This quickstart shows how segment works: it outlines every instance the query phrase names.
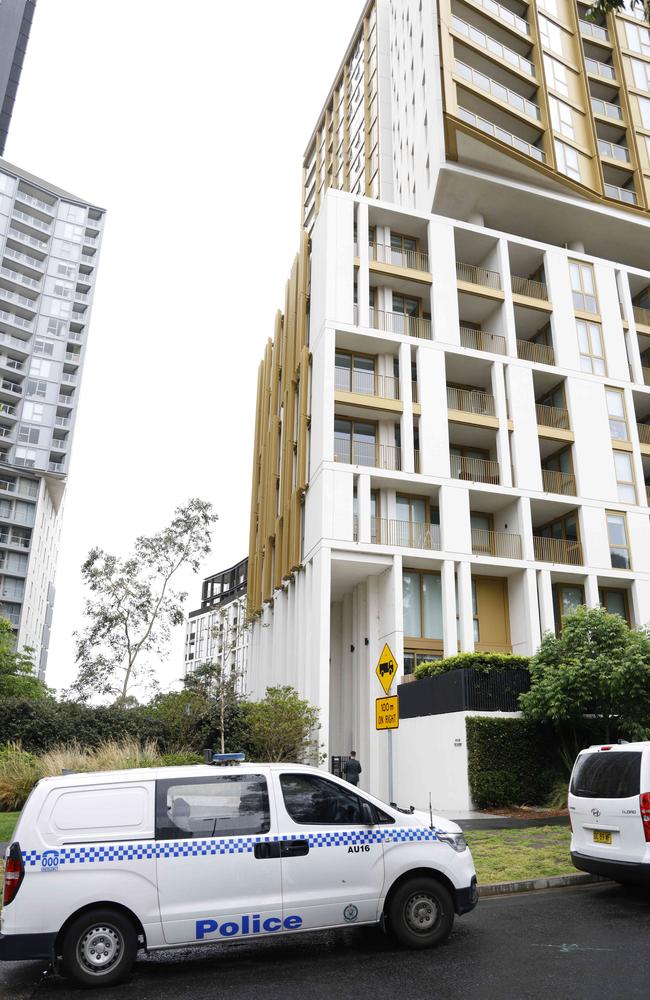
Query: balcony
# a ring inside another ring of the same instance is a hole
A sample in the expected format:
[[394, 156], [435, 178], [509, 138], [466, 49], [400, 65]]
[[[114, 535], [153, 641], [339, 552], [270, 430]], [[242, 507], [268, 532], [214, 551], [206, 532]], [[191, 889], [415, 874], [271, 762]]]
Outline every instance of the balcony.
[[58, 399], [58, 404], [71, 408], [74, 402], [74, 398], [72, 394], [59, 394]]
[[629, 204], [636, 205], [638, 200], [636, 193], [634, 190], [617, 186], [606, 182], [604, 186], [605, 195], [609, 198]]
[[84, 335], [82, 331], [68, 331], [68, 340], [70, 341], [79, 342], [83, 341], [83, 337]]
[[539, 426], [563, 430], [570, 430], [569, 414], [567, 410], [560, 407], [550, 406], [543, 404], [536, 404], [537, 423]]
[[55, 206], [23, 191], [19, 189], [16, 193], [16, 200], [19, 200], [23, 203], [36, 208], [50, 215], [53, 215], [55, 210]]
[[638, 432], [639, 440], [642, 445], [646, 445], [650, 446], [650, 424], [641, 423], [637, 423], [637, 428]]
[[85, 233], [83, 239], [83, 245], [86, 246], [97, 247], [99, 244], [99, 237], [93, 237]]
[[512, 559], [522, 559], [522, 543], [520, 535], [512, 532], [494, 531], [486, 529], [471, 527], [472, 554], [477, 555], [484, 555]]
[[501, 290], [501, 278], [498, 272], [474, 265], [456, 261], [456, 273], [457, 281], [497, 290]]
[[16, 292], [11, 291], [3, 287], [0, 287], [0, 299], [8, 302], [15, 303], [21, 307], [29, 309], [33, 312], [35, 312], [37, 308], [37, 300], [22, 295]]
[[[391, 376], [384, 376], [362, 371], [351, 371], [347, 368], [335, 367], [335, 390], [394, 400], [399, 399], [399, 380]], [[79, 356], [75, 354], [77, 364], [79, 360]]]
[[537, 561], [559, 564], [579, 566], [583, 564], [582, 547], [580, 541], [542, 536], [533, 536], [534, 556]]
[[543, 490], [546, 492], [560, 495], [577, 496], [575, 475], [554, 470], [542, 469]]
[[0, 354], [0, 364], [4, 367], [18, 372], [22, 371], [24, 367], [23, 363], [15, 359], [2, 354]]
[[387, 245], [369, 242], [369, 260], [422, 272], [429, 272], [429, 255], [425, 252], [413, 250], [405, 250]]
[[67, 384], [76, 385], [78, 381], [78, 375], [75, 373], [63, 372], [61, 378], [62, 382]]
[[552, 347], [531, 341], [516, 340], [518, 359], [551, 366], [555, 365], [554, 351]]
[[493, 78], [487, 76], [457, 59], [455, 59], [455, 70], [456, 74], [474, 86], [497, 100], [509, 105], [512, 109], [537, 121], [541, 120], [541, 112], [539, 106], [525, 98], [515, 91], [503, 85]]
[[533, 63], [516, 52], [457, 16], [453, 14], [452, 19], [453, 30], [490, 53], [500, 58], [519, 71], [533, 77], [535, 76], [535, 69]]
[[[0, 275], [12, 281], [37, 290], [40, 288], [40, 280], [32, 278], [2, 265], [0, 268]], [[31, 304], [33, 300], [29, 300]]]
[[46, 222], [18, 209], [14, 208], [13, 213], [13, 218], [16, 219], [24, 224], [43, 232], [49, 234], [52, 227], [52, 222]]
[[580, 19], [579, 22], [580, 34], [585, 37], [589, 37], [598, 41], [609, 43], [609, 34], [607, 29], [593, 23]]
[[[439, 525], [434, 525], [400, 520], [377, 518], [371, 518], [371, 543], [409, 548], [439, 551], [441, 546]], [[355, 540], [357, 540], [356, 523], [355, 525]]]
[[588, 74], [595, 75], [603, 79], [614, 80], [616, 79], [616, 75], [615, 68], [611, 65], [592, 58], [586, 58], [585, 61], [586, 67]]
[[592, 109], [595, 114], [614, 120], [622, 121], [623, 117], [622, 109], [620, 106], [592, 97], [591, 100]]
[[46, 262], [38, 259], [7, 246], [6, 245], [3, 251], [3, 255], [8, 258], [24, 264], [37, 270], [43, 271]]
[[459, 105], [457, 112], [460, 119], [502, 142], [542, 163], [546, 162], [546, 156], [544, 151], [516, 135], [489, 121]]
[[548, 289], [546, 283], [518, 275], [511, 275], [511, 289], [513, 294], [548, 302], [549, 300]]
[[64, 468], [64, 461], [60, 462], [48, 461], [48, 471], [55, 473], [62, 473]]
[[411, 316], [401, 313], [379, 310], [370, 308], [370, 323], [372, 328], [384, 332], [429, 340], [432, 339], [430, 318]]
[[505, 337], [489, 333], [469, 327], [460, 326], [460, 340], [461, 346], [470, 349], [504, 355], [508, 352]]
[[0, 383], [0, 388], [5, 391], [13, 393], [18, 395], [22, 394], [22, 387], [20, 384], [4, 379]]
[[335, 435], [334, 442], [334, 461], [354, 465], [378, 468], [393, 471], [401, 471], [401, 449], [397, 447], [370, 442], [364, 442], [350, 441], [349, 437], [339, 437]]
[[637, 305], [633, 305], [633, 315], [636, 324], [644, 325], [650, 327], [650, 309]]
[[630, 153], [627, 147], [598, 138], [598, 148], [601, 156], [623, 163], [630, 163]]
[[467, 390], [447, 386], [447, 399], [448, 409], [468, 413], [494, 417], [496, 412], [494, 398], [491, 394], [478, 390]]
[[[81, 355], [79, 352], [65, 351], [65, 361], [69, 363], [79, 365], [81, 359]], [[352, 391], [358, 391], [357, 389]]]
[[18, 240], [24, 244], [31, 246], [40, 250], [47, 250], [48, 245], [47, 241], [38, 238], [30, 235], [15, 227], [10, 225], [9, 228], [9, 237]]
[[26, 319], [15, 314], [2, 309], [0, 309], [0, 320], [11, 324], [19, 328], [32, 331], [33, 321]]
[[63, 428], [67, 428], [70, 426], [71, 422], [70, 418], [57, 415], [55, 419], [55, 426]]
[[507, 8], [494, 0], [476, 0], [477, 4], [499, 21], [504, 23], [525, 35], [530, 35], [530, 28], [526, 20], [516, 15]]
[[452, 478], [467, 481], [499, 485], [499, 465], [497, 461], [473, 458], [453, 454], [450, 456], [451, 474]]

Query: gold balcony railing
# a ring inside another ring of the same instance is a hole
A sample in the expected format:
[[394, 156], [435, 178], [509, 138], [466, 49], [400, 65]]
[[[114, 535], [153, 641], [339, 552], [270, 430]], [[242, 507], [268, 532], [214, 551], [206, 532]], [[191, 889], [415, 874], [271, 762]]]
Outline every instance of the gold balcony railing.
[[511, 275], [511, 287], [513, 293], [526, 297], [533, 298], [545, 301], [549, 301], [547, 283], [516, 275]]
[[633, 305], [633, 313], [635, 322], [644, 325], [650, 326], [650, 309], [636, 305]]
[[371, 541], [376, 544], [391, 545], [403, 547], [431, 550], [440, 550], [440, 526], [408, 521], [378, 518], [372, 518], [371, 523]]
[[583, 564], [582, 547], [580, 541], [542, 536], [533, 536], [534, 554], [536, 560], [545, 562], [578, 566]]
[[384, 469], [394, 471], [401, 471], [401, 449], [397, 447], [370, 442], [361, 442], [352, 440], [347, 436], [335, 436], [334, 443], [334, 461], [350, 464]]
[[520, 359], [547, 365], [555, 365], [554, 351], [552, 347], [531, 341], [526, 341], [517, 339], [517, 355]]
[[411, 384], [412, 396], [412, 402], [417, 403], [418, 401], [418, 384], [416, 380], [412, 380]]
[[370, 307], [370, 323], [373, 328], [385, 332], [415, 337], [421, 339], [432, 340], [430, 318], [411, 316], [401, 313], [376, 309]]
[[378, 375], [371, 372], [353, 371], [345, 368], [335, 367], [335, 388], [338, 390], [395, 400], [399, 398], [399, 380], [391, 376]]
[[505, 337], [467, 327], [461, 325], [460, 330], [460, 342], [463, 347], [470, 349], [489, 352], [499, 354], [506, 354], [507, 350]]
[[637, 426], [639, 438], [640, 443], [650, 445], [650, 424], [642, 423], [638, 423]]
[[468, 390], [447, 386], [447, 401], [449, 409], [470, 413], [493, 416], [495, 415], [495, 403], [494, 398], [491, 394], [477, 390]]
[[388, 245], [369, 242], [369, 256], [370, 260], [425, 272], [429, 272], [429, 255], [425, 252], [414, 250], [406, 250], [392, 247]]
[[420, 453], [419, 449], [414, 449], [414, 472], [418, 475], [420, 472]]
[[456, 272], [457, 280], [497, 290], [501, 290], [501, 278], [498, 272], [474, 265], [456, 261]]
[[543, 487], [544, 491], [555, 494], [577, 496], [575, 475], [554, 470], [542, 469]]
[[550, 406], [543, 404], [536, 404], [537, 421], [538, 425], [546, 427], [569, 430], [570, 429], [569, 416], [568, 410], [560, 407]]
[[476, 555], [487, 555], [506, 558], [522, 559], [522, 545], [520, 535], [512, 532], [495, 531], [479, 528], [471, 528], [472, 553]]
[[453, 478], [469, 481], [499, 485], [499, 463], [495, 461], [461, 456], [452, 454], [450, 457], [451, 461], [451, 474]]

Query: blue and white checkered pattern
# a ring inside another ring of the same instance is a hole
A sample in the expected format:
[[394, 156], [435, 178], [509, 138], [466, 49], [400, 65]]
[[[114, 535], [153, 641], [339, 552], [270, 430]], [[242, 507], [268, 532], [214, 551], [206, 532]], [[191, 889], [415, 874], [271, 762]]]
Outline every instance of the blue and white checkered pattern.
[[[370, 845], [380, 843], [392, 844], [433, 841], [437, 839], [436, 829], [416, 827], [390, 827], [381, 828], [338, 830], [324, 832], [296, 833], [284, 836], [264, 836], [198, 839], [175, 841], [170, 840], [112, 844], [101, 846], [79, 846], [62, 848], [58, 852], [58, 867], [98, 864], [117, 862], [183, 858], [214, 855], [230, 855], [251, 853], [257, 843], [276, 842], [280, 840], [307, 840], [310, 848], [326, 848]], [[40, 865], [42, 854], [35, 850], [21, 852], [26, 866], [33, 867]]]

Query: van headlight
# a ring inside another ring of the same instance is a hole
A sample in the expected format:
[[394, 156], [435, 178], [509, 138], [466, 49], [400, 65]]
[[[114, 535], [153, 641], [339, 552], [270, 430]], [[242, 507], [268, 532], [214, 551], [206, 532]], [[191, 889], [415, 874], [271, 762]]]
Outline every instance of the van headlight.
[[436, 836], [439, 841], [446, 844], [459, 853], [467, 849], [467, 843], [462, 832], [457, 833], [437, 832]]

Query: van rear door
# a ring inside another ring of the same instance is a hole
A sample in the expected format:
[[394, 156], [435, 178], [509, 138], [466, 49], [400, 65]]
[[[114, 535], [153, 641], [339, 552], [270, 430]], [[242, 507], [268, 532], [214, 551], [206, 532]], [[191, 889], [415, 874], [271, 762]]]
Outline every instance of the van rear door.
[[642, 751], [621, 746], [583, 751], [576, 761], [571, 778], [569, 804], [573, 830], [573, 848], [576, 852], [613, 861], [641, 861], [645, 852], [645, 837], [640, 812]]

